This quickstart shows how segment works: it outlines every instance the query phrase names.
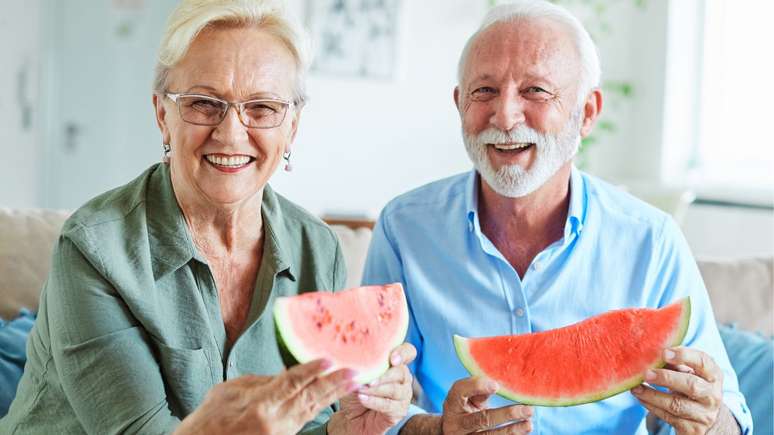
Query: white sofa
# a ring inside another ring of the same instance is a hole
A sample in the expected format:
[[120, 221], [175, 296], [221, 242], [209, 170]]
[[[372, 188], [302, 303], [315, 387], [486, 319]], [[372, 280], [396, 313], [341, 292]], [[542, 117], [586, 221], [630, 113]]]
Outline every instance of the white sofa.
[[[13, 319], [22, 307], [36, 309], [39, 293], [48, 272], [51, 250], [62, 225], [67, 216], [67, 212], [48, 210], [16, 210], [0, 208], [0, 318]], [[774, 261], [770, 258], [749, 258], [745, 259], [720, 259], [699, 261], [699, 266], [709, 292], [717, 318], [720, 322], [737, 324], [740, 328], [762, 332], [767, 335], [774, 335], [774, 309], [772, 305], [772, 289], [774, 285]], [[349, 273], [347, 283], [351, 287], [359, 284], [371, 233], [367, 228], [352, 229], [341, 225], [333, 225], [334, 230], [340, 238]]]

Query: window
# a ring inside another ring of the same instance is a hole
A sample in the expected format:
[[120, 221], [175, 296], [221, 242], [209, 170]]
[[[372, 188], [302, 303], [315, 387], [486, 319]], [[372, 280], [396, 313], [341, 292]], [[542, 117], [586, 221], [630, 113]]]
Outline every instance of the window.
[[774, 2], [767, 0], [690, 0], [677, 2], [670, 12], [670, 28], [665, 115], [664, 177], [666, 182], [692, 186], [700, 195], [744, 202], [761, 202], [770, 205], [774, 188], [774, 58], [770, 44], [774, 41], [774, 25], [770, 22], [774, 13]]

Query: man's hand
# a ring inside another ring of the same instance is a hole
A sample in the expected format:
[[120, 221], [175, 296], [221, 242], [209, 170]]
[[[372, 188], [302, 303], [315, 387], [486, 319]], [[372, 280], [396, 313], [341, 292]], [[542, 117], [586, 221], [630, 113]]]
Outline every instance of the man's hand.
[[710, 356], [703, 352], [682, 347], [664, 350], [664, 357], [668, 364], [664, 369], [655, 369], [646, 371], [645, 380], [650, 384], [668, 388], [670, 392], [661, 392], [643, 384], [632, 389], [632, 393], [648, 411], [672, 426], [679, 435], [688, 434], [739, 433], [738, 425], [727, 410], [721, 415], [728, 418], [719, 418], [724, 407], [722, 403], [722, 392], [723, 374], [721, 369]]
[[362, 388], [356, 392], [341, 399], [341, 410], [333, 415], [328, 425], [328, 433], [333, 434], [352, 434], [375, 435], [382, 434], [401, 420], [407, 414], [412, 395], [412, 376], [407, 365], [416, 358], [416, 350], [410, 343], [404, 343], [393, 350], [390, 358], [391, 368], [377, 380]]
[[[492, 409], [486, 409], [486, 400], [497, 391], [498, 385], [493, 381], [478, 377], [461, 379], [454, 383], [448, 394], [444, 403], [441, 423], [443, 435], [478, 433], [491, 434], [526, 434], [532, 430], [531, 420], [532, 408], [528, 406], [513, 405]], [[507, 423], [512, 423], [503, 427], [496, 427]]]

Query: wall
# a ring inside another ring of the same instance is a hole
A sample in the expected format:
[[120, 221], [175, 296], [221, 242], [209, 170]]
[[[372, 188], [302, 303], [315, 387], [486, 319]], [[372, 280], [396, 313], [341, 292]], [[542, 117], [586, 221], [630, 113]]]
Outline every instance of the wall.
[[748, 256], [774, 256], [774, 212], [767, 210], [758, 210], [730, 207], [723, 207], [707, 205], [693, 205], [687, 210], [682, 227], [685, 235], [693, 252], [696, 257], [711, 257], [718, 258]]
[[[399, 78], [392, 80], [341, 79], [311, 75], [308, 85], [311, 99], [304, 111], [293, 157], [294, 170], [291, 174], [279, 173], [271, 180], [276, 189], [315, 213], [359, 213], [374, 217], [389, 199], [400, 193], [430, 181], [469, 169], [470, 165], [461, 140], [458, 115], [451, 96], [456, 82], [456, 67], [459, 53], [468, 35], [473, 33], [486, 10], [486, 1], [454, 0], [428, 0], [424, 1], [404, 1], [401, 35]], [[298, 11], [301, 2], [295, 2]]]
[[[310, 101], [304, 112], [293, 156], [294, 171], [288, 174], [280, 171], [271, 180], [275, 188], [314, 213], [360, 214], [373, 218], [390, 198], [424, 183], [471, 168], [460, 137], [458, 115], [452, 101], [458, 55], [467, 37], [475, 31], [488, 6], [485, 0], [404, 0], [399, 59], [400, 73], [395, 80], [373, 80], [338, 78], [312, 75], [309, 80]], [[617, 183], [658, 183], [663, 162], [670, 157], [662, 148], [665, 125], [663, 116], [668, 25], [668, 1], [648, 1], [645, 8], [637, 8], [632, 0], [610, 3], [603, 16], [608, 29], [568, 1], [570, 7], [590, 25], [598, 41], [605, 79], [631, 81], [635, 87], [633, 100], [616, 99], [609, 91], [602, 114], [616, 124], [616, 131], [601, 135], [600, 142], [589, 149], [589, 171]], [[56, 201], [44, 202], [46, 172], [41, 163], [50, 155], [39, 138], [40, 114], [33, 111], [33, 129], [23, 131], [14, 97], [0, 99], [0, 195], [0, 206], [43, 206]], [[772, 214], [698, 207], [692, 207], [686, 217], [686, 236], [697, 254], [774, 252], [774, 246], [765, 237], [774, 226]], [[32, 67], [30, 95], [36, 94], [36, 69], [41, 61], [39, 16], [41, 0], [10, 3], [0, 18], [0, 59], [10, 59], [10, 67], [0, 68], [0, 95], [16, 95], [17, 69], [26, 59]], [[158, 157], [157, 133], [148, 104], [148, 77], [138, 77], [120, 85], [121, 95], [141, 95], [127, 108], [128, 123], [135, 126], [143, 140], [135, 149], [120, 141], [111, 145], [122, 149], [115, 177], [97, 190], [106, 190], [138, 173]], [[150, 68], [156, 42], [138, 40], [126, 50], [126, 55]], [[161, 26], [162, 17], [158, 10], [168, 7], [146, 2], [151, 9], [144, 26]], [[303, 17], [306, 0], [288, 0], [292, 10]], [[44, 63], [46, 76], [56, 76], [56, 68]], [[34, 99], [45, 106], [45, 98]]]
[[40, 174], [40, 157], [38, 135], [40, 123], [39, 116], [38, 82], [39, 78], [38, 72], [40, 59], [39, 17], [40, 13], [38, 0], [4, 2], [0, 17], [0, 58], [2, 62], [0, 69], [0, 138], [0, 207], [30, 207], [39, 204], [38, 193]]

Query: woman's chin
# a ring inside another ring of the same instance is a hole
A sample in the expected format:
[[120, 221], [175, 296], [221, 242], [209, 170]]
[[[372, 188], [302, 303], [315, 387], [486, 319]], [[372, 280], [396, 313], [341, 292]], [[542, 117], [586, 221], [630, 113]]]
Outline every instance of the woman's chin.
[[259, 204], [261, 199], [261, 194], [262, 189], [244, 189], [244, 185], [230, 189], [226, 186], [219, 186], [216, 188], [208, 188], [204, 186], [200, 190], [202, 198], [205, 202], [214, 207], [230, 208], [244, 204], [249, 203], [251, 199], [258, 198]]

